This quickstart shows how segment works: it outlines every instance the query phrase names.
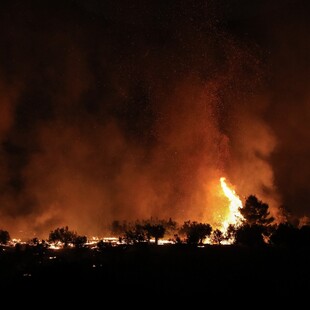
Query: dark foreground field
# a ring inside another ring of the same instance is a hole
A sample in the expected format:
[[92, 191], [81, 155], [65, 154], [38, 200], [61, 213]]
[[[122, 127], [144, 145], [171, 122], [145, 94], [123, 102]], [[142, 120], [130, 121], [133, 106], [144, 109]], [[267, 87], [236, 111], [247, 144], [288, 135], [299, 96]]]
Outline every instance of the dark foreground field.
[[173, 296], [177, 298], [199, 298], [205, 300], [216, 297], [220, 301], [234, 300], [251, 299], [255, 305], [255, 300], [292, 298], [299, 300], [307, 299], [310, 291], [310, 249], [305, 249], [253, 248], [230, 246], [209, 246], [202, 248], [189, 247], [184, 245], [167, 245], [163, 246], [145, 245], [141, 246], [118, 246], [105, 249], [100, 252], [95, 250], [84, 249], [48, 250], [42, 252], [32, 249], [17, 251], [13, 248], [0, 252], [0, 263], [1, 289], [16, 292], [28, 291], [33, 293], [43, 292], [55, 298], [60, 294], [68, 294], [74, 292], [74, 298], [100, 293], [101, 297], [117, 296], [121, 299], [125, 296], [153, 296], [157, 298]]

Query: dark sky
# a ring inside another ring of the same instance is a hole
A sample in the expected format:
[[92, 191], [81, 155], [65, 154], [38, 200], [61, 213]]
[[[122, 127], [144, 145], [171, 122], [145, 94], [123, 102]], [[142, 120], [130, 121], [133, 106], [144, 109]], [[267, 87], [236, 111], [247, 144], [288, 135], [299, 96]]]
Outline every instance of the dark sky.
[[57, 226], [68, 225], [79, 232], [89, 234], [100, 234], [113, 219], [129, 220], [153, 217], [171, 217], [179, 221], [191, 219], [218, 224], [225, 211], [225, 204], [219, 196], [219, 178], [225, 175], [242, 200], [251, 194], [268, 203], [272, 214], [280, 219], [283, 207], [293, 220], [310, 216], [310, 143], [310, 35], [310, 1], [221, 0], [207, 1], [103, 1], [95, 0], [37, 1], [14, 1], [1, 1], [0, 24], [0, 226], [13, 234], [45, 234]]

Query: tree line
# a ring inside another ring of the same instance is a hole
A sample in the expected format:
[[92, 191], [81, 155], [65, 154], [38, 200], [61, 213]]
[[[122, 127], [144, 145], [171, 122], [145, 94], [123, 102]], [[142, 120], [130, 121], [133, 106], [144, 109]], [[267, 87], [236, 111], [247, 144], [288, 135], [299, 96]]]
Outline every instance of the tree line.
[[224, 244], [231, 244], [249, 246], [262, 246], [266, 245], [283, 246], [310, 246], [310, 223], [305, 224], [300, 227], [288, 221], [279, 223], [275, 223], [275, 219], [270, 215], [268, 204], [260, 200], [254, 195], [249, 195], [246, 199], [243, 207], [239, 209], [243, 219], [240, 223], [235, 225], [230, 224], [224, 232], [218, 228], [214, 229], [210, 224], [187, 220], [180, 226], [175, 222], [170, 219], [168, 221], [152, 219], [133, 223], [114, 221], [112, 224], [112, 234], [120, 236], [120, 240], [128, 244], [134, 244], [144, 242], [149, 242], [151, 238], [155, 238], [155, 244], [158, 244], [158, 240], [167, 236], [175, 243], [182, 243], [194, 245], [202, 245], [206, 243], [219, 245]]
[[[169, 220], [151, 218], [146, 220], [138, 220], [134, 222], [120, 221], [116, 220], [112, 222], [110, 229], [112, 235], [118, 238], [120, 244], [130, 245], [153, 242], [156, 246], [165, 236], [171, 243], [180, 244], [187, 244], [197, 246], [207, 244], [232, 244], [248, 246], [262, 246], [266, 245], [295, 247], [294, 246], [310, 246], [310, 223], [305, 224], [300, 227], [293, 224], [287, 221], [275, 224], [275, 220], [270, 214], [268, 204], [260, 200], [254, 195], [247, 196], [247, 198], [243, 207], [239, 210], [244, 219], [237, 225], [229, 225], [224, 232], [219, 229], [215, 229], [209, 224], [190, 220], [186, 221], [181, 225], [169, 218]], [[50, 243], [67, 247], [71, 245], [78, 248], [84, 247], [88, 240], [86, 236], [80, 235], [66, 227], [57, 227], [49, 233], [48, 240], [40, 242], [38, 238], [34, 238], [28, 242], [33, 245], [48, 247]], [[9, 243], [11, 239], [8, 231], [4, 230], [0, 230], [0, 244], [5, 245]], [[100, 250], [108, 244], [101, 239], [97, 245]]]

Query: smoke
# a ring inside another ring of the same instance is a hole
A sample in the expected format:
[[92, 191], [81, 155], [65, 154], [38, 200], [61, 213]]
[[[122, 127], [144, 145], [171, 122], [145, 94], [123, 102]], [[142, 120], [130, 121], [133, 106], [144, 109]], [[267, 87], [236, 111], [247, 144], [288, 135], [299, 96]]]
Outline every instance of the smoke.
[[[277, 188], [282, 182], [280, 163], [274, 161], [285, 144], [285, 134], [281, 135], [281, 123], [268, 113], [276, 110], [266, 77], [269, 73], [258, 48], [233, 35], [218, 23], [219, 13], [216, 2], [167, 5], [163, 3], [151, 3], [143, 7], [135, 4], [118, 8], [110, 3], [73, 1], [68, 4], [13, 1], [6, 5], [6, 13], [0, 16], [2, 45], [0, 87], [1, 92], [0, 139], [1, 144], [0, 163], [1, 196], [0, 201], [1, 226], [9, 230], [12, 236], [46, 236], [51, 229], [66, 225], [80, 233], [91, 235], [104, 233], [113, 220], [132, 220], [153, 217], [204, 221], [214, 225], [220, 222], [227, 207], [219, 194], [221, 176], [226, 176], [242, 199], [253, 193], [269, 204], [273, 215], [277, 216], [283, 193]], [[305, 180], [299, 177], [300, 183], [294, 183], [297, 193]], [[296, 109], [290, 119], [295, 121], [300, 112]]]
[[282, 195], [283, 206], [293, 221], [305, 217], [309, 217], [309, 207], [310, 203], [309, 192], [309, 185], [308, 181], [310, 176], [309, 163], [308, 159], [310, 152], [308, 142], [310, 138], [309, 122], [310, 118], [309, 89], [310, 67], [309, 68], [310, 58], [309, 54], [310, 48], [310, 41], [308, 36], [309, 22], [308, 16], [310, 8], [309, 2], [303, 1], [299, 1], [294, 5], [288, 1], [284, 10], [279, 12], [271, 25], [270, 30], [273, 40], [272, 44], [273, 52], [270, 56], [272, 65], [271, 69], [273, 73], [271, 81], [271, 98], [275, 102], [270, 110], [270, 114], [266, 121], [272, 123], [273, 129], [280, 142], [277, 150], [272, 157], [272, 164], [274, 168], [276, 183]]

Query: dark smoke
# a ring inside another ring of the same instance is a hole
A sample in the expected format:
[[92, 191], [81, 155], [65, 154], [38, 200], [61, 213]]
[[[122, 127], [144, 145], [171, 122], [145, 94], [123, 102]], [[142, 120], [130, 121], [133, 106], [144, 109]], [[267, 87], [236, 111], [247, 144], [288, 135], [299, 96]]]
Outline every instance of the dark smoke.
[[218, 224], [225, 209], [218, 194], [220, 176], [226, 176], [242, 199], [251, 193], [270, 204], [272, 213], [280, 218], [279, 207], [284, 207], [297, 218], [309, 215], [309, 165], [309, 93], [308, 89], [310, 44], [307, 34], [306, 2], [276, 1], [271, 5], [265, 1], [211, 1], [169, 2], [161, 1], [117, 3], [112, 1], [68, 1], [9, 1], [1, 3], [0, 30], [1, 45], [0, 56], [0, 224], [14, 236], [44, 235], [57, 226], [66, 225], [84, 234], [102, 234], [113, 219], [130, 220], [152, 217], [171, 218], [181, 221], [191, 219]]

